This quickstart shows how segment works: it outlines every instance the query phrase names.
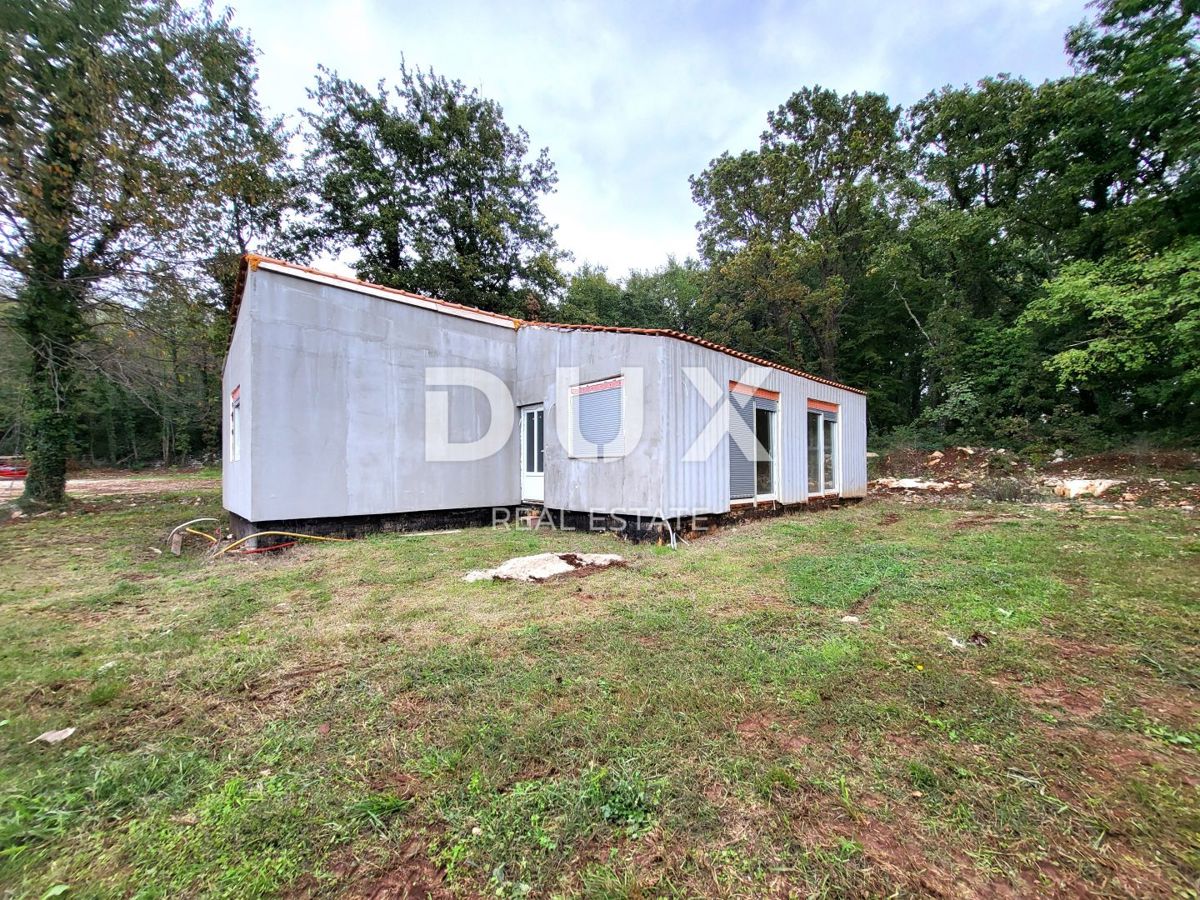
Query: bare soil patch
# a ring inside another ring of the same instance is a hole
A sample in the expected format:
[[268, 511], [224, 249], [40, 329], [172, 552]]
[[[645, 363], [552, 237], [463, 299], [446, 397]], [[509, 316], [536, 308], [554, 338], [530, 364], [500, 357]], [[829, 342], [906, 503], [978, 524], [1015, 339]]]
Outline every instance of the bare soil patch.
[[[220, 479], [202, 477], [113, 475], [100, 477], [73, 478], [67, 481], [67, 492], [69, 497], [133, 496], [181, 492], [193, 492], [202, 493], [220, 490]], [[0, 499], [16, 499], [24, 491], [24, 480], [5, 481], [0, 488]]]
[[1079, 719], [1089, 719], [1100, 713], [1104, 706], [1104, 695], [1098, 688], [1087, 686], [1072, 686], [1057, 678], [1034, 683], [1030, 683], [1004, 678], [993, 678], [990, 683], [999, 688], [1016, 692], [1028, 703], [1044, 709], [1057, 709]]
[[735, 727], [740, 740], [745, 744], [758, 747], [765, 747], [787, 753], [799, 753], [815, 744], [811, 736], [802, 733], [800, 723], [765, 713], [757, 713], [740, 720]]

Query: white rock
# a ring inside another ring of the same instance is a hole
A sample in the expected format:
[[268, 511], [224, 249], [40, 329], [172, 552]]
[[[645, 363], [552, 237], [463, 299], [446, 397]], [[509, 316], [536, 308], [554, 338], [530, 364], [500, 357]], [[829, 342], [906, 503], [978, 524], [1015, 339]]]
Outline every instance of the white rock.
[[860, 624], [861, 619], [857, 616], [851, 615], [846, 615], [841, 618], [840, 621], [843, 624]]
[[918, 490], [943, 491], [956, 487], [955, 482], [945, 482], [927, 481], [911, 478], [896, 479], [892, 478], [880, 478], [875, 483], [883, 488], [899, 490]]
[[55, 731], [47, 731], [37, 736], [31, 743], [39, 741], [49, 744], [56, 744], [68, 738], [78, 730], [74, 727], [69, 727], [64, 729]]
[[600, 568], [624, 562], [624, 557], [614, 554], [565, 553], [544, 553], [510, 559], [494, 569], [471, 571], [462, 577], [463, 581], [471, 582], [485, 580], [515, 580], [527, 582], [537, 582], [581, 568], [590, 567]]
[[1070, 479], [1061, 481], [1054, 487], [1054, 493], [1058, 496], [1070, 499], [1075, 499], [1081, 496], [1089, 495], [1098, 497], [1115, 485], [1124, 484], [1122, 480], [1104, 479]]

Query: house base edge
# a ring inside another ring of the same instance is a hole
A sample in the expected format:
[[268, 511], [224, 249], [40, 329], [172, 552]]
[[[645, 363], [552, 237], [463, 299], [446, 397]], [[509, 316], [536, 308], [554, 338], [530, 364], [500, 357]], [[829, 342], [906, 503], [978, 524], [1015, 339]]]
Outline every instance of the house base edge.
[[[612, 532], [629, 542], [666, 544], [678, 539], [693, 540], [724, 528], [759, 519], [834, 508], [863, 501], [861, 497], [820, 497], [797, 503], [769, 502], [735, 507], [727, 512], [665, 518], [552, 509], [531, 505], [488, 507], [350, 516], [251, 521], [230, 511], [231, 533], [238, 539], [264, 532], [288, 532], [318, 536], [353, 538], [379, 533], [406, 533], [474, 527], [520, 528], [559, 531]], [[290, 541], [288, 537], [281, 535], [265, 535], [252, 541], [254, 546], [267, 547]]]

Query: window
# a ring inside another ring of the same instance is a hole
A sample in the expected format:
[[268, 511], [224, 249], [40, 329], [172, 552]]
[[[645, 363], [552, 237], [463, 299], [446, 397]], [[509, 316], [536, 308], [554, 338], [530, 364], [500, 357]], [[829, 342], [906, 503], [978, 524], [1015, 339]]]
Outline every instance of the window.
[[837, 421], [826, 416], [823, 420], [824, 429], [823, 434], [823, 487], [826, 492], [837, 490], [835, 458], [837, 450]]
[[523, 455], [523, 461], [524, 471], [529, 474], [542, 474], [544, 470], [544, 409], [540, 408], [527, 410], [522, 413], [525, 444], [525, 451]]
[[732, 501], [745, 500], [769, 500], [775, 498], [777, 477], [776, 465], [778, 436], [776, 421], [778, 402], [778, 393], [730, 381], [729, 457], [730, 461], [730, 497]]
[[838, 405], [809, 399], [808, 408], [807, 451], [808, 495], [818, 495], [838, 492], [839, 458]]
[[818, 412], [809, 411], [808, 415], [807, 444], [808, 494], [818, 494], [822, 492], [821, 480], [821, 435], [823, 416]]
[[596, 382], [575, 386], [570, 389], [570, 457], [577, 458], [605, 459], [624, 456], [623, 407], [623, 380], [620, 376]]
[[756, 404], [755, 413], [756, 456], [755, 477], [755, 496], [775, 495], [774, 476], [774, 411]]
[[229, 433], [229, 451], [231, 461], [239, 461], [241, 454], [240, 397], [240, 384], [231, 393]]

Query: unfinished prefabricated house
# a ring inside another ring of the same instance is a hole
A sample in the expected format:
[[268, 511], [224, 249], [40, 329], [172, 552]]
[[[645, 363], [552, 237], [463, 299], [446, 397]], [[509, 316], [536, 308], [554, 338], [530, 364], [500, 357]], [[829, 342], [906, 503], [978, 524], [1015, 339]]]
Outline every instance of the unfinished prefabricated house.
[[356, 533], [376, 529], [430, 528], [455, 523], [502, 521], [510, 511], [530, 506], [614, 528], [625, 522], [666, 522], [861, 497], [867, 492], [865, 393], [674, 331], [529, 322], [252, 255], [244, 260], [234, 308], [234, 327], [223, 376], [224, 416], [223, 499], [239, 535], [269, 529]]

